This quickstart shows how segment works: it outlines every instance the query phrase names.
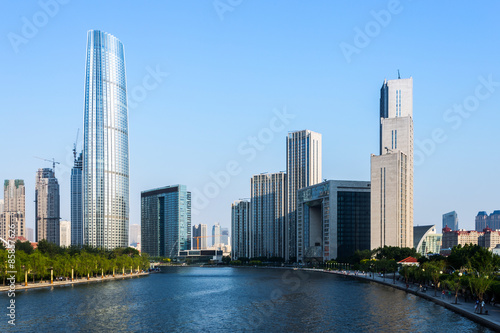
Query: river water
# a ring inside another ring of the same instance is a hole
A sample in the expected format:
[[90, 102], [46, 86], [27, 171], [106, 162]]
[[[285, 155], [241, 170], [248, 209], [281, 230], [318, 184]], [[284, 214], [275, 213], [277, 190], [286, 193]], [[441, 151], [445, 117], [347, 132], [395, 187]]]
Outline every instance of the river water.
[[[16, 327], [9, 326], [5, 314], [0, 324], [0, 331], [49, 332], [210, 332], [260, 331], [265, 332], [493, 332], [488, 329], [442, 307], [411, 294], [374, 283], [331, 274], [275, 269], [236, 268], [164, 267], [161, 272], [146, 277], [16, 292]], [[1, 307], [7, 314], [8, 298], [5, 293], [0, 296]]]

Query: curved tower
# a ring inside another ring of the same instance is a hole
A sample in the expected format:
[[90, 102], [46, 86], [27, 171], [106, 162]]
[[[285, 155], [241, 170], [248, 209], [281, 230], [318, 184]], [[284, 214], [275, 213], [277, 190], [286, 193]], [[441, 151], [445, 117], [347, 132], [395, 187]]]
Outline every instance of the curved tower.
[[115, 37], [107, 33], [95, 30], [88, 31], [86, 66], [83, 155], [83, 209], [84, 243], [96, 247], [110, 249], [128, 246], [129, 204], [129, 160], [128, 137], [128, 116], [124, 50], [123, 44]]

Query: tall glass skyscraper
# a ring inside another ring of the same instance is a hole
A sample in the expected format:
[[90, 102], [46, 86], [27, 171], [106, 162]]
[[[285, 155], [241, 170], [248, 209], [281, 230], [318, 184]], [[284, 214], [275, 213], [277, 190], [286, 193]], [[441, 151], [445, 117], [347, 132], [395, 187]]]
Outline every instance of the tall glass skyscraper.
[[75, 154], [74, 166], [71, 171], [71, 245], [81, 245], [85, 244], [83, 237], [83, 228], [82, 189], [82, 156], [81, 152], [77, 158]]
[[191, 250], [191, 192], [188, 192], [185, 185], [174, 185], [141, 192], [141, 246], [142, 252], [154, 257], [159, 256], [171, 258], [177, 257], [180, 251]]
[[95, 30], [88, 31], [87, 47], [85, 93], [83, 168], [83, 215], [85, 243], [92, 246], [110, 249], [128, 246], [129, 204], [129, 159], [128, 136], [128, 114], [124, 51], [123, 44], [115, 37], [107, 33]]

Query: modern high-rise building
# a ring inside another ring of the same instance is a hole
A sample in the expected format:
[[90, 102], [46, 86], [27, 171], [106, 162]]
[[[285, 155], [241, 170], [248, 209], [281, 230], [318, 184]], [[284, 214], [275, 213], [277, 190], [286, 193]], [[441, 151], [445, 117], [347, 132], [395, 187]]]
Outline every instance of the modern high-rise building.
[[219, 223], [217, 223], [213, 226], [212, 231], [212, 246], [218, 246], [221, 242], [221, 227]]
[[458, 221], [458, 217], [456, 212], [454, 211], [447, 213], [442, 215], [442, 229], [446, 228], [447, 226], [454, 231], [459, 230]]
[[141, 251], [152, 256], [159, 256], [171, 258], [177, 257], [180, 251], [191, 250], [191, 192], [188, 192], [185, 185], [174, 185], [141, 192]]
[[286, 191], [285, 192], [287, 178], [285, 172], [278, 172], [278, 173], [254, 175], [251, 181], [251, 209], [252, 239], [252, 250], [251, 257], [277, 257], [284, 258], [285, 252], [284, 235], [285, 237], [285, 213]]
[[381, 89], [380, 106], [380, 156], [371, 155], [371, 249], [385, 246], [413, 247], [413, 122], [412, 118], [413, 112], [413, 79], [385, 80]]
[[493, 230], [499, 230], [500, 228], [500, 210], [496, 210], [488, 216], [487, 212], [483, 211], [480, 211], [477, 215], [475, 219], [475, 230], [481, 233], [484, 229], [489, 228]]
[[230, 245], [229, 232], [228, 228], [221, 228], [221, 244], [228, 245]]
[[297, 191], [302, 188], [317, 184], [322, 181], [322, 134], [307, 130], [288, 133], [287, 140], [287, 151], [286, 172], [287, 176], [286, 187], [286, 208], [285, 231], [285, 259], [295, 261], [297, 257], [297, 233], [296, 226], [297, 222], [296, 209]]
[[26, 238], [31, 242], [35, 242], [34, 231], [32, 228], [26, 228], [27, 232], [27, 236]]
[[251, 232], [250, 209], [251, 205], [249, 201], [245, 200], [238, 200], [231, 204], [231, 230], [232, 234], [231, 239], [232, 255], [232, 259], [237, 259], [242, 257], [249, 258], [251, 257]]
[[432, 254], [439, 254], [441, 250], [442, 238], [442, 234], [437, 232], [436, 225], [429, 225], [425, 226], [414, 226], [414, 247], [418, 253], [422, 255], [427, 257]]
[[36, 176], [35, 201], [35, 210], [36, 216], [35, 227], [36, 241], [38, 242], [44, 239], [51, 243], [60, 244], [60, 202], [59, 185], [53, 169], [47, 168], [38, 169]]
[[351, 256], [358, 250], [366, 250], [370, 248], [370, 226], [371, 222], [370, 215], [370, 182], [364, 181], [344, 181], [330, 180], [306, 188], [300, 189], [297, 195], [297, 202], [298, 260], [305, 262], [310, 261], [325, 261], [333, 259], [345, 259]]
[[130, 237], [129, 244], [135, 246], [139, 243], [141, 243], [140, 236], [141, 232], [141, 228], [140, 225], [136, 224], [132, 224], [131, 226], [130, 224]]
[[69, 221], [60, 221], [60, 238], [59, 245], [62, 247], [69, 247], [71, 244], [71, 222]]
[[7, 240], [12, 234], [11, 228], [14, 228], [13, 232], [17, 238], [17, 236], [26, 237], [25, 212], [25, 188], [24, 181], [19, 179], [13, 180], [5, 180], [4, 185], [4, 204], [3, 213], [0, 217], [0, 238]]
[[83, 200], [82, 193], [83, 189], [82, 184], [82, 153], [77, 157], [75, 152], [74, 166], [71, 171], [70, 188], [71, 186], [71, 245], [81, 245], [85, 244], [84, 237], [83, 212]]
[[123, 45], [116, 37], [102, 31], [92, 30], [88, 32], [87, 47], [85, 93], [85, 104], [82, 177], [83, 181], [83, 214], [84, 236], [85, 243], [92, 246], [108, 249], [128, 246], [129, 208], [129, 164], [128, 119], [127, 94], [124, 51]]
[[205, 224], [199, 224], [194, 226], [193, 225], [192, 238], [193, 236], [192, 243], [192, 249], [200, 250], [201, 249], [207, 249], [207, 225]]

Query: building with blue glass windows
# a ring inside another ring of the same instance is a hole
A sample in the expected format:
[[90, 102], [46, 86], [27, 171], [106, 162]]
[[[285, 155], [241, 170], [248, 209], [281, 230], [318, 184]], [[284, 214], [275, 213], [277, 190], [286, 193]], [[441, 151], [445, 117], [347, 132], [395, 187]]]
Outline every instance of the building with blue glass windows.
[[447, 213], [442, 215], [442, 229], [448, 227], [452, 230], [456, 231], [459, 230], [458, 220], [458, 216], [456, 212], [454, 211]]
[[366, 250], [370, 248], [370, 227], [371, 223], [370, 212], [371, 208], [370, 199], [371, 188], [369, 181], [342, 181], [331, 180], [298, 190], [297, 195], [297, 245], [298, 261], [304, 262], [317, 261], [325, 261], [335, 259], [345, 259], [354, 254], [356, 250]]
[[83, 237], [84, 232], [83, 223], [82, 190], [83, 192], [82, 181], [82, 156], [81, 152], [77, 158], [75, 151], [75, 156], [74, 165], [71, 171], [70, 188], [71, 186], [71, 245], [81, 245], [85, 244]]
[[129, 157], [128, 134], [128, 115], [124, 49], [123, 44], [114, 36], [107, 33], [95, 30], [90, 30], [87, 36], [87, 46], [85, 92], [83, 153], [82, 173], [83, 189], [83, 215], [84, 237], [85, 243], [91, 246], [108, 249], [128, 246], [129, 214]]
[[181, 251], [191, 250], [191, 192], [188, 192], [185, 185], [174, 185], [141, 192], [141, 251], [152, 256], [158, 256], [172, 258], [178, 257]]

